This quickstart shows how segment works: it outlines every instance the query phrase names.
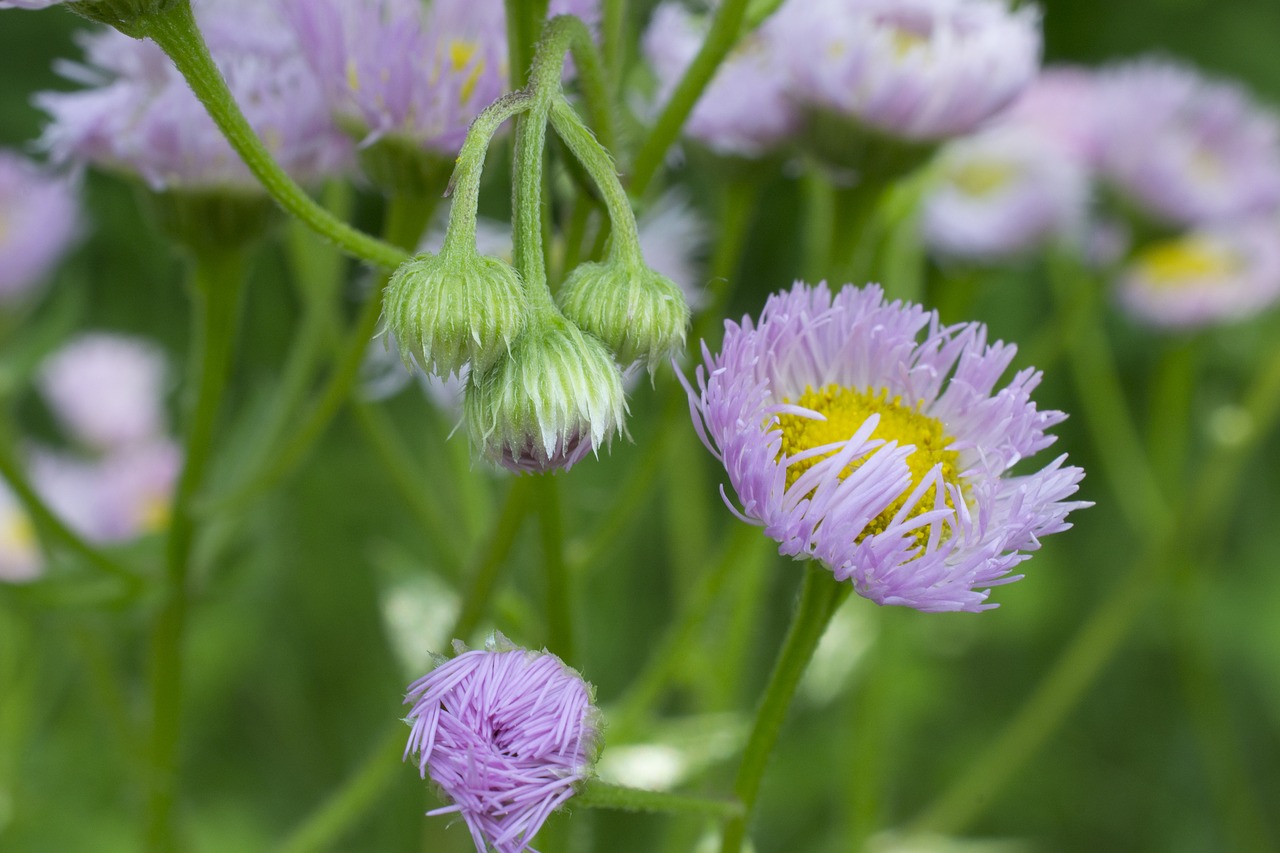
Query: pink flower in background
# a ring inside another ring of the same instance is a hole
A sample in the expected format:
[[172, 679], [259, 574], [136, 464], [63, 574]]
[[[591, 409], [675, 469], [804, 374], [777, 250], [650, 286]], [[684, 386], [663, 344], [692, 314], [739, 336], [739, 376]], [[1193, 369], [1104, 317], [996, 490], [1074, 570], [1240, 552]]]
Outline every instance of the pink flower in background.
[[[63, 73], [88, 87], [76, 92], [41, 92], [35, 102], [51, 116], [42, 141], [56, 160], [80, 162], [139, 175], [154, 188], [234, 187], [257, 192], [260, 187], [156, 44], [131, 38], [105, 28], [81, 37], [87, 65], [65, 64]], [[333, 124], [319, 87], [282, 20], [278, 0], [209, 0], [194, 7], [212, 54], [247, 119], [281, 165], [297, 179], [308, 182], [345, 171], [351, 164], [350, 142]]]
[[1171, 328], [1196, 328], [1219, 323], [1246, 319], [1280, 300], [1280, 223], [1272, 217], [1257, 221], [1210, 226], [1153, 244], [1137, 252], [1118, 279], [1118, 294], [1121, 304], [1138, 319], [1154, 325]]
[[999, 126], [1010, 126], [1035, 133], [1059, 148], [1078, 163], [1091, 167], [1097, 163], [1106, 129], [1100, 117], [1099, 102], [1101, 95], [1096, 73], [1089, 69], [1075, 66], [1052, 66], [1044, 69], [996, 121]]
[[78, 231], [79, 209], [76, 188], [70, 180], [46, 173], [29, 160], [13, 152], [0, 149], [0, 303], [20, 298], [44, 281], [71, 244]]
[[1273, 114], [1254, 103], [1246, 91], [1233, 83], [1206, 78], [1191, 68], [1167, 61], [1149, 59], [1120, 64], [1098, 74], [1098, 111], [1104, 133], [1100, 134], [1099, 167], [1104, 178], [1148, 216], [1170, 225], [1185, 226], [1267, 213], [1280, 204], [1280, 123]]
[[[685, 134], [721, 154], [756, 158], [783, 143], [797, 132], [800, 122], [799, 112], [789, 96], [773, 17], [751, 35], [723, 62], [684, 126]], [[677, 3], [667, 2], [656, 8], [643, 40], [644, 53], [658, 80], [657, 104], [665, 104], [705, 39], [708, 24]]]
[[1041, 54], [1040, 13], [1032, 4], [1012, 10], [1001, 0], [802, 0], [785, 5], [778, 15], [778, 43], [784, 45], [792, 95], [803, 104], [829, 110], [891, 136], [922, 141], [970, 133], [1016, 98], [1036, 78]]
[[982, 260], [995, 260], [1033, 251], [1056, 239], [1078, 237], [1082, 235], [1090, 196], [1090, 178], [1085, 168], [1042, 135], [1015, 125], [1002, 124], [996, 128], [946, 143], [937, 160], [937, 180], [924, 200], [921, 221], [924, 240], [933, 252], [944, 256]]
[[99, 450], [107, 450], [144, 443], [166, 435], [168, 430], [163, 397], [166, 375], [166, 361], [160, 350], [151, 344], [136, 338], [106, 333], [88, 333], [74, 340], [46, 359], [40, 370], [39, 383], [43, 395], [60, 422], [79, 442]]
[[450, 804], [427, 815], [458, 813], [469, 828], [478, 853], [493, 849], [502, 853], [526, 851], [547, 817], [573, 796], [578, 785], [590, 777], [599, 743], [599, 724], [591, 686], [556, 656], [514, 647], [500, 636], [483, 650], [468, 651], [455, 642], [459, 654], [409, 686], [405, 702], [413, 706], [406, 720], [412, 727], [404, 758], [414, 755], [422, 778], [431, 777]]

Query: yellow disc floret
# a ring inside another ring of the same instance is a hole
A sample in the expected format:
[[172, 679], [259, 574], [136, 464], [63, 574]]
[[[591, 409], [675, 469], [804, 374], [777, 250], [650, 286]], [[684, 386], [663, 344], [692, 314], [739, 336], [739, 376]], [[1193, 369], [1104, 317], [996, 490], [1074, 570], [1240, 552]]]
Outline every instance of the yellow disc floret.
[[[849, 439], [873, 413], [881, 417], [872, 437], [917, 448], [905, 459], [911, 473], [911, 484], [858, 535], [858, 541], [868, 535], [883, 531], [905, 503], [911, 493], [934, 467], [940, 465], [942, 478], [946, 483], [960, 485], [958, 452], [949, 448], [953, 442], [941, 421], [922, 412], [920, 402], [910, 406], [898, 396], [890, 397], [886, 389], [860, 391], [833, 384], [814, 390], [810, 385], [798, 399], [784, 401], [822, 414], [825, 421], [796, 414], [781, 414], [778, 427], [783, 435], [779, 461], [811, 449]], [[819, 460], [835, 455], [834, 451], [791, 463], [787, 469], [786, 483], [789, 488]], [[933, 507], [936, 497], [928, 491], [908, 514], [913, 517]], [[842, 480], [863, 463], [865, 457], [852, 463], [840, 473]], [[925, 527], [916, 533], [921, 545], [929, 537]], [[946, 506], [953, 506], [951, 496], [944, 495]]]
[[1156, 286], [1174, 288], [1227, 278], [1239, 272], [1242, 262], [1238, 255], [1219, 241], [1200, 235], [1192, 235], [1159, 243], [1138, 255], [1136, 263], [1141, 272]]

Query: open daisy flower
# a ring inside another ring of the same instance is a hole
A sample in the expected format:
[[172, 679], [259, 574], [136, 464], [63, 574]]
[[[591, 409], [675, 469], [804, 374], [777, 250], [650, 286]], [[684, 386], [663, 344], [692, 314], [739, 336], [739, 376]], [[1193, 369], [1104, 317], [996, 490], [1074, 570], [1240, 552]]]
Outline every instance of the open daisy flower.
[[1011, 475], [1012, 467], [1055, 441], [1046, 431], [1066, 417], [1061, 411], [1039, 411], [1029, 397], [1042, 375], [1034, 369], [1022, 369], [1000, 390], [995, 387], [1017, 350], [999, 341], [989, 345], [983, 324], [941, 325], [936, 314], [911, 303], [887, 302], [879, 286], [846, 287], [838, 293], [799, 282], [789, 291], [770, 296], [758, 322], [728, 323], [721, 353], [714, 355], [703, 345], [704, 365], [696, 369], [696, 389], [686, 381], [695, 426], [704, 443], [724, 465], [739, 505], [724, 497], [734, 513], [778, 541], [781, 554], [821, 560], [840, 581], [850, 580], [859, 594], [880, 604], [909, 606], [923, 611], [986, 610], [989, 587], [1019, 579], [1012, 573], [1044, 535], [1067, 529], [1066, 514], [1089, 504], [1069, 501], [1084, 473], [1060, 457], [1034, 473]]

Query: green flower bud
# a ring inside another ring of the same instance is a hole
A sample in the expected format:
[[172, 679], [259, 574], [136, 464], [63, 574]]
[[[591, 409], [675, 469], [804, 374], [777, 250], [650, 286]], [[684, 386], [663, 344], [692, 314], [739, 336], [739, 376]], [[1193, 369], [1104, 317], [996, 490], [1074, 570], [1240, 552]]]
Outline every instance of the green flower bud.
[[560, 290], [558, 301], [566, 317], [582, 328], [603, 340], [624, 367], [642, 361], [651, 373], [683, 348], [691, 313], [680, 288], [672, 281], [640, 262], [627, 262], [618, 257], [613, 257], [602, 263], [588, 262], [580, 265], [572, 271]]
[[579, 328], [549, 307], [534, 314], [507, 354], [486, 371], [471, 371], [465, 393], [465, 415], [473, 445], [492, 461], [516, 472], [545, 471], [558, 468], [567, 469], [623, 431], [626, 406], [619, 369], [602, 343]]
[[517, 273], [510, 265], [496, 258], [480, 256], [474, 249], [452, 250], [446, 247], [438, 256], [426, 252], [406, 262], [395, 272], [388, 286], [384, 311], [388, 328], [395, 335], [407, 362], [410, 354], [425, 371], [443, 376], [458, 372], [470, 361], [473, 372], [485, 370], [508, 350], [524, 326], [530, 308]]

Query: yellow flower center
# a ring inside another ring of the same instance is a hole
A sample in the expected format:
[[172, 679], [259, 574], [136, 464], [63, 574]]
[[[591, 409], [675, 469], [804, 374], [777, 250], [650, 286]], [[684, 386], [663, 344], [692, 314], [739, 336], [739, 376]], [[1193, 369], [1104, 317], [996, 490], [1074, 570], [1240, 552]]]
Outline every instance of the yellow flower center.
[[[905, 459], [911, 474], [911, 484], [859, 534], [855, 541], [884, 530], [901, 509], [912, 492], [935, 466], [941, 465], [942, 480], [961, 487], [958, 452], [949, 448], [953, 441], [946, 433], [942, 422], [921, 412], [921, 404], [908, 405], [898, 396], [891, 397], [886, 389], [860, 391], [833, 384], [816, 390], [809, 386], [797, 400], [783, 400], [823, 415], [827, 419], [819, 420], [795, 414], [781, 414], [778, 426], [782, 434], [780, 460], [817, 447], [850, 439], [872, 413], [881, 417], [871, 438], [911, 445], [917, 448]], [[801, 475], [819, 461], [834, 455], [834, 451], [794, 462], [787, 467], [787, 488], [794, 485]], [[935, 500], [932, 492], [927, 492], [909, 512], [908, 517], [915, 517], [933, 507]], [[861, 466], [868, 456], [854, 461], [839, 474], [842, 479]], [[916, 531], [917, 543], [923, 547], [929, 535], [927, 526]], [[954, 507], [950, 494], [944, 495], [945, 505]]]
[[4, 546], [8, 550], [23, 552], [31, 551], [36, 546], [36, 540], [34, 528], [28, 517], [21, 512], [11, 511], [7, 518], [0, 519], [0, 546]]
[[163, 531], [168, 528], [171, 517], [171, 511], [170, 502], [165, 496], [147, 496], [139, 508], [139, 519], [143, 533], [155, 533]]
[[1203, 236], [1193, 235], [1160, 243], [1147, 249], [1138, 256], [1136, 264], [1143, 276], [1158, 287], [1177, 288], [1232, 276], [1239, 272], [1241, 261], [1238, 255], [1219, 242]]
[[896, 58], [902, 58], [915, 49], [926, 46], [929, 41], [927, 36], [904, 27], [892, 27], [892, 40]]
[[1014, 176], [1014, 169], [1007, 163], [977, 160], [958, 166], [951, 174], [951, 180], [958, 189], [966, 195], [980, 198], [994, 193], [1006, 186]]

